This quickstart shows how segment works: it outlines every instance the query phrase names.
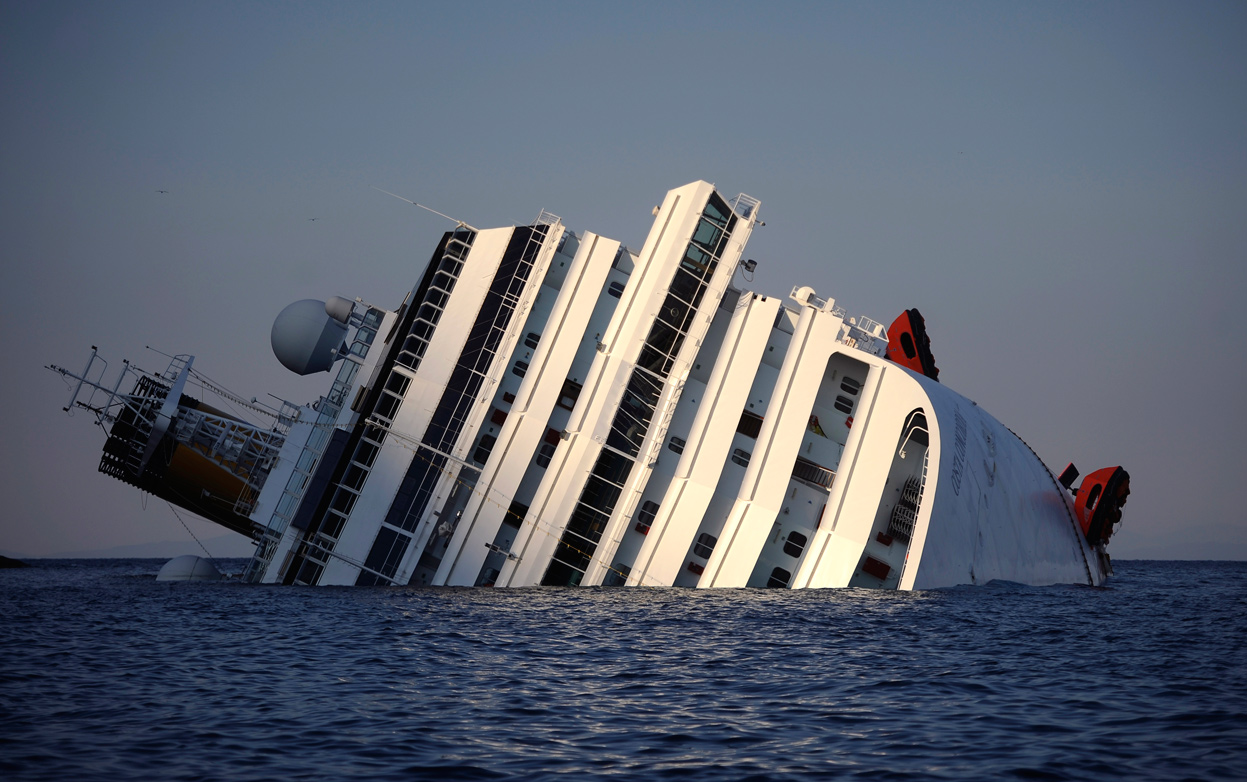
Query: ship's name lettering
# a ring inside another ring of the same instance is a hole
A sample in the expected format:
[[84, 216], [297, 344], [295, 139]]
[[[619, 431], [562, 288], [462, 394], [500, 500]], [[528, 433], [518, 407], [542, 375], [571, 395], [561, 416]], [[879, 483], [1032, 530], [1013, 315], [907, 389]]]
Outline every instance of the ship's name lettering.
[[966, 454], [967, 434], [967, 424], [959, 409], [954, 409], [955, 418], [955, 437], [953, 462], [950, 480], [955, 494], [959, 497]]

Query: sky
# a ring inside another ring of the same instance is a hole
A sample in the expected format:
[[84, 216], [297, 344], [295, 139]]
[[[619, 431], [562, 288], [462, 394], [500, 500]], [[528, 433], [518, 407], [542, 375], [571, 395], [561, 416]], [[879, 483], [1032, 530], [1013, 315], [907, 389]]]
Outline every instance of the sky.
[[64, 414], [70, 390], [45, 364], [81, 369], [93, 344], [115, 369], [123, 359], [159, 372], [173, 353], [194, 354], [196, 368], [244, 397], [309, 402], [328, 389], [328, 376], [298, 377], [279, 366], [268, 343], [272, 320], [290, 301], [344, 295], [394, 309], [414, 283], [448, 222], [371, 188], [391, 190], [480, 228], [530, 222], [544, 208], [578, 232], [592, 230], [639, 249], [665, 191], [700, 178], [761, 199], [761, 220], [746, 253], [759, 262], [753, 287], [772, 296], [806, 284], [850, 310], [886, 323], [911, 306], [924, 313], [942, 382], [977, 402], [1025, 439], [1055, 472], [1072, 460], [1084, 472], [1120, 463], [1132, 474], [1132, 494], [1110, 552], [1117, 558], [1247, 559], [1247, 515], [1239, 493], [1247, 471], [1247, 317], [1247, 6], [1240, 3], [538, 3], [34, 3], [0, 0], [0, 280], [7, 295], [0, 314], [13, 351], [0, 392], [4, 509], [0, 514], [0, 551], [34, 557], [164, 541], [213, 540], [218, 552], [250, 549], [218, 528], [96, 472], [104, 434], [86, 413]]

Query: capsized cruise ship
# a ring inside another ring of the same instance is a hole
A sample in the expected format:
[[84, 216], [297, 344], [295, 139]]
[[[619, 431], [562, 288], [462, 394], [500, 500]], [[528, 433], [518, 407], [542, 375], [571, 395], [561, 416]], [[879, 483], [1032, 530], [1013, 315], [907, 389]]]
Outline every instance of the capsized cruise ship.
[[[926, 589], [992, 581], [1099, 584], [1112, 572], [1105, 549], [1129, 491], [1129, 476], [1120, 466], [1097, 470], [1070, 491], [1078, 472], [1071, 465], [1056, 477], [1020, 438], [971, 401], [940, 383], [922, 316], [911, 308], [887, 327], [803, 286], [784, 299], [740, 288], [755, 264], [744, 255], [761, 203], [744, 194], [729, 198], [704, 181], [667, 192], [640, 251], [593, 232], [574, 233], [544, 210], [531, 225], [480, 230], [463, 223], [443, 235], [412, 289], [395, 309], [340, 297], [294, 302], [278, 315], [270, 339], [281, 364], [299, 374], [325, 373], [327, 392], [308, 406], [285, 403], [261, 426], [219, 408], [263, 410], [197, 374], [190, 356], [177, 356], [163, 373], [147, 373], [126, 362], [113, 382], [95, 349], [82, 373], [51, 367], [77, 383], [67, 409], [90, 409], [107, 434], [100, 471], [256, 540], [256, 552], [244, 576], [251, 582], [316, 585], [637, 586]], [[217, 408], [188, 395], [188, 381], [230, 400]]]

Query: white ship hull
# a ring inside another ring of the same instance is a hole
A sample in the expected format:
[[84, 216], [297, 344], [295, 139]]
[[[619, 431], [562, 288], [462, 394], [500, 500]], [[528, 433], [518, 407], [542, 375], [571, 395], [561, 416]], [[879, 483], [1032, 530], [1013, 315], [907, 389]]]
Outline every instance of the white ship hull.
[[[264, 583], [523, 587], [541, 585], [931, 589], [1001, 579], [1029, 584], [1102, 583], [1109, 570], [1103, 543], [1128, 490], [1113, 482], [1114, 505], [1083, 493], [1080, 506], [1024, 442], [972, 402], [940, 384], [928, 351], [918, 312], [906, 313], [889, 331], [801, 288], [788, 303], [735, 287], [760, 204], [744, 194], [729, 202], [701, 181], [668, 193], [640, 252], [593, 233], [572, 234], [546, 212], [531, 226], [477, 230], [463, 224], [446, 234], [404, 305], [396, 310], [340, 299], [292, 304], [273, 327], [274, 349], [285, 365], [300, 373], [332, 372], [332, 388], [312, 407], [287, 406], [270, 430], [207, 417], [177, 391], [191, 371], [189, 358], [127, 395], [87, 382], [108, 400], [74, 398], [110, 428], [108, 473], [256, 537], [258, 550], [246, 577]], [[197, 500], [187, 500], [196, 475], [203, 488]]]

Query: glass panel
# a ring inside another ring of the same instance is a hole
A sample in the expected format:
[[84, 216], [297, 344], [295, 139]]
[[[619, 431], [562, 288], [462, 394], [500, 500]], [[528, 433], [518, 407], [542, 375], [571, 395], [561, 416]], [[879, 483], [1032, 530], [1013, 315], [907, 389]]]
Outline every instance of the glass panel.
[[620, 487], [611, 484], [596, 476], [591, 476], [586, 483], [580, 501], [590, 507], [606, 513], [613, 511], [615, 505], [622, 491]]
[[682, 300], [688, 302], [693, 302], [695, 296], [698, 288], [702, 286], [701, 280], [693, 275], [685, 269], [681, 268], [676, 271], [669, 289], [669, 293], [676, 296]]
[[355, 461], [367, 467], [371, 467], [374, 462], [379, 451], [379, 447], [362, 439], [356, 449]]
[[706, 272], [711, 260], [709, 255], [695, 246], [690, 244], [686, 250], [685, 254], [681, 261], [681, 267], [686, 270], [699, 279], [704, 279]]
[[387, 392], [383, 392], [377, 404], [374, 409], [374, 414], [382, 418], [392, 420], [394, 414], [400, 406], [401, 399]]
[[343, 363], [339, 370], [336, 381], [344, 385], [350, 385], [358, 371], [359, 365], [354, 362], [348, 361]]
[[348, 517], [358, 496], [340, 487], [335, 496], [331, 508]]
[[708, 533], [702, 533], [699, 537], [694, 547], [694, 555], [705, 559], [709, 559], [717, 542], [717, 537], [713, 536]]
[[786, 588], [791, 578], [791, 573], [783, 568], [777, 567], [773, 569], [767, 584], [767, 588]]
[[670, 354], [678, 336], [677, 328], [661, 320], [655, 320], [645, 343], [659, 353], [666, 355]]
[[348, 468], [342, 482], [343, 485], [359, 492], [368, 474], [367, 470], [356, 464], [352, 464]]
[[593, 474], [607, 481], [621, 486], [625, 483], [634, 463], [629, 459], [621, 455], [608, 450], [602, 450], [593, 469]]
[[709, 220], [703, 218], [698, 224], [693, 234], [692, 241], [708, 252], [713, 253], [717, 255], [717, 246], [724, 235], [721, 229]]
[[567, 526], [567, 532], [583, 539], [585, 545], [577, 545], [586, 553], [591, 555], [604, 530], [609, 519], [607, 515], [598, 512], [582, 504], [578, 504]]
[[704, 211], [703, 215], [721, 226], [726, 226], [731, 212], [726, 203], [716, 192], [712, 192]]

